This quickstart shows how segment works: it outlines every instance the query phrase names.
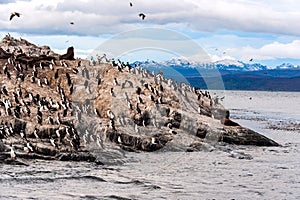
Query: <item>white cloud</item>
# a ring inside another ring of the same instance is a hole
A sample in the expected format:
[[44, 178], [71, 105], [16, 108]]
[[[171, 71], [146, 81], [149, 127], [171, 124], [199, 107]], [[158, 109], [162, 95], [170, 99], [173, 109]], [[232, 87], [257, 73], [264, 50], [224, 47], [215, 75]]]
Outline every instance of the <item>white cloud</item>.
[[[170, 26], [179, 26], [199, 31], [215, 31], [222, 30], [245, 31], [275, 34], [300, 35], [300, 24], [298, 23], [300, 19], [300, 4], [296, 1], [289, 0], [285, 1], [281, 0], [277, 1], [263, 0], [265, 1], [231, 0], [189, 0], [177, 1], [169, 0], [133, 1], [133, 7], [129, 7], [128, 1], [110, 0], [80, 0], [68, 1], [64, 0], [44, 1], [33, 0], [29, 2], [18, 1], [14, 3], [0, 5], [0, 24], [1, 30], [12, 30], [40, 34], [64, 34], [89, 35], [114, 34], [126, 30], [130, 30], [140, 27], [157, 25]], [[22, 17], [11, 22], [8, 21], [9, 13], [16, 9], [24, 14]], [[147, 16], [143, 22], [138, 16], [138, 12], [144, 12]], [[75, 21], [74, 27], [69, 25], [69, 21]]]
[[[139, 28], [156, 27], [184, 32], [191, 37], [212, 56], [212, 60], [229, 59], [234, 58], [245, 61], [251, 58], [263, 60], [286, 58], [300, 59], [299, 51], [300, 47], [297, 39], [300, 35], [300, 3], [296, 0], [185, 0], [178, 1], [170, 0], [143, 0], [132, 0], [134, 7], [129, 7], [129, 1], [111, 0], [75, 0], [71, 1], [63, 0], [30, 0], [22, 1], [6, 0], [0, 2], [0, 33], [17, 32], [21, 37], [30, 38], [36, 43], [48, 45], [56, 49], [65, 49], [71, 45], [78, 49], [85, 51], [96, 47], [112, 35]], [[9, 21], [9, 14], [14, 11], [22, 12], [22, 16]], [[141, 11], [147, 15], [143, 22], [138, 16]], [[78, 51], [78, 55], [83, 56], [87, 53]], [[164, 43], [172, 42], [172, 39], [165, 39]], [[203, 37], [203, 32], [208, 33], [209, 37]], [[226, 55], [221, 53], [226, 50]], [[218, 51], [213, 50], [218, 47]], [[72, 20], [75, 24], [71, 25]]]
[[273, 42], [274, 43], [267, 44], [259, 48], [255, 48], [248, 46], [249, 47], [244, 47], [240, 49], [235, 48], [231, 49], [228, 50], [228, 54], [232, 55], [233, 56], [242, 60], [248, 60], [252, 58], [256, 60], [265, 60], [280, 59], [285, 58], [296, 59], [300, 59], [300, 40], [295, 40], [289, 43], [285, 43]]

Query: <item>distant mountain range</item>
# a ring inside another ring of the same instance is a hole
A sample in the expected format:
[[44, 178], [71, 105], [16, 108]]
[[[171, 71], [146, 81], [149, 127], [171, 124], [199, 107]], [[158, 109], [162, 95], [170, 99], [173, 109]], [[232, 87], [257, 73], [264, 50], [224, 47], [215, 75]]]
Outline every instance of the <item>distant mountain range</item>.
[[138, 61], [134, 63], [148, 70], [157, 72], [162, 71], [166, 77], [175, 79], [180, 82], [188, 82], [195, 87], [206, 89], [217, 89], [238, 90], [252, 90], [275, 91], [300, 91], [300, 66], [287, 63], [282, 64], [273, 69], [269, 68], [266, 66], [256, 63], [250, 64], [235, 60], [223, 60], [211, 63], [202, 63], [180, 59], [172, 59], [167, 61], [157, 62], [150, 60], [140, 62]]

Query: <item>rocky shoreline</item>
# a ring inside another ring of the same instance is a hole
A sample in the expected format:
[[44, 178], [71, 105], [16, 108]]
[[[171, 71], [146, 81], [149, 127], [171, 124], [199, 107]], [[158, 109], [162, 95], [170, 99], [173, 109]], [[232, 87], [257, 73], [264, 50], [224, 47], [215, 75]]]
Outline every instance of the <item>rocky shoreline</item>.
[[[107, 144], [116, 145], [127, 151], [156, 151], [166, 147], [179, 146], [186, 151], [199, 151], [204, 144], [214, 145], [218, 143], [226, 143], [240, 145], [275, 146], [280, 145], [272, 140], [247, 128], [235, 124], [229, 118], [229, 113], [216, 99], [212, 98], [209, 92], [194, 88], [184, 83], [177, 83], [164, 77], [163, 74], [155, 74], [136, 66], [119, 61], [103, 59], [100, 55], [89, 60], [74, 59], [74, 50], [71, 46], [64, 55], [55, 54], [48, 46], [37, 46], [23, 39], [19, 40], [7, 35], [0, 43], [0, 74], [1, 78], [0, 87], [0, 162], [12, 163], [21, 158], [29, 159], [66, 160], [95, 162], [101, 165], [101, 160], [93, 155], [93, 149], [105, 149]], [[12, 151], [16, 156], [12, 158]]]

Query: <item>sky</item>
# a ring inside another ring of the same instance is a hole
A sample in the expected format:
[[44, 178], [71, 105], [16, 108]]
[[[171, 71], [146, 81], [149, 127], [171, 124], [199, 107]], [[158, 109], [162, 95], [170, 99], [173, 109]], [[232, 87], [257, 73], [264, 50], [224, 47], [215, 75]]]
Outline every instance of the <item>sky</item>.
[[[300, 2], [296, 0], [182, 0], [178, 1], [172, 0], [94, 0], [20, 0], [0, 0], [0, 37], [3, 38], [7, 33], [16, 38], [23, 38], [40, 45], [47, 45], [59, 53], [64, 53], [69, 46], [74, 46], [76, 57], [86, 57], [96, 52], [100, 54], [105, 53], [109, 56], [115, 56], [131, 62], [138, 60], [152, 59], [157, 61], [169, 59], [173, 57], [185, 57], [192, 60], [207, 57], [212, 61], [227, 59], [239, 60], [248, 63], [260, 63], [272, 68], [284, 63], [289, 63], [300, 66]], [[21, 17], [14, 17], [10, 22], [9, 18], [12, 12], [21, 12]], [[137, 14], [144, 13], [146, 17], [143, 21]], [[132, 2], [132, 8], [128, 3]]]

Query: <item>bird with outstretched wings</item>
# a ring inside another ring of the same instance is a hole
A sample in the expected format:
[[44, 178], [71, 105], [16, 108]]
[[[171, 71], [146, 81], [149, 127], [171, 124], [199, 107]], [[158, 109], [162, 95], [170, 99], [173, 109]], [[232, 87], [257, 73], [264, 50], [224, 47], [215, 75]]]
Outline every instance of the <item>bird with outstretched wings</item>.
[[139, 16], [139, 18], [140, 16], [142, 20], [144, 20], [146, 16], [144, 13], [140, 13]]
[[17, 12], [13, 12], [12, 14], [11, 12], [10, 19], [11, 21], [15, 16], [20, 17], [21, 14]]

